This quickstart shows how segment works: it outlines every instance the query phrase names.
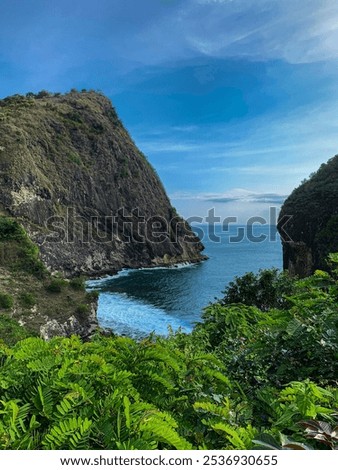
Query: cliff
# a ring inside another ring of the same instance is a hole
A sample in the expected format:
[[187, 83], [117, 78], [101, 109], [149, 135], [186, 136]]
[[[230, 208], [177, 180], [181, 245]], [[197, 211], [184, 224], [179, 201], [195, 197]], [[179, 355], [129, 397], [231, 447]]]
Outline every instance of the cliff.
[[297, 188], [292, 193], [286, 200], [282, 207], [279, 219], [280, 226], [290, 216], [289, 222], [284, 226], [287, 236], [281, 228], [280, 230], [283, 240], [283, 259], [284, 269], [288, 269], [291, 274], [303, 277], [312, 274], [315, 269], [327, 269], [326, 261], [327, 255], [331, 252], [338, 252], [338, 154], [326, 163], [322, 165], [316, 173], [312, 175]]
[[41, 259], [51, 272], [57, 271], [69, 277], [79, 274], [94, 276], [115, 272], [124, 267], [142, 267], [171, 264], [184, 261], [195, 262], [202, 259], [203, 246], [185, 221], [176, 214], [157, 175], [143, 154], [138, 150], [123, 126], [109, 100], [100, 93], [73, 91], [65, 95], [42, 92], [23, 96], [17, 95], [0, 100], [0, 209], [4, 214], [17, 218], [25, 228], [31, 239], [40, 249]]

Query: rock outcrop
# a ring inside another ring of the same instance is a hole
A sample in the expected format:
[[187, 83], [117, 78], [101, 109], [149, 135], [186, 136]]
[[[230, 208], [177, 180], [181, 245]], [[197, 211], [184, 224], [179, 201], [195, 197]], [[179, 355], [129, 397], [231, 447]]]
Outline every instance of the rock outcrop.
[[[292, 192], [283, 205], [281, 211], [279, 219], [279, 226], [283, 241], [283, 259], [284, 269], [288, 269], [291, 274], [303, 277], [310, 275], [317, 269], [327, 269], [326, 259], [329, 252], [338, 252], [338, 155], [337, 155], [321, 166], [319, 170]], [[289, 217], [290, 218], [282, 230], [281, 226]]]
[[115, 272], [124, 267], [149, 267], [157, 265], [167, 265], [179, 262], [195, 262], [204, 258], [201, 254], [203, 246], [185, 221], [178, 215], [172, 206], [158, 177], [144, 155], [138, 150], [120, 121], [110, 101], [100, 93], [74, 91], [64, 95], [42, 92], [25, 96], [16, 95], [0, 101], [0, 211], [19, 219], [33, 241], [39, 247], [42, 260], [51, 272], [57, 271], [69, 277], [79, 274], [94, 276]]

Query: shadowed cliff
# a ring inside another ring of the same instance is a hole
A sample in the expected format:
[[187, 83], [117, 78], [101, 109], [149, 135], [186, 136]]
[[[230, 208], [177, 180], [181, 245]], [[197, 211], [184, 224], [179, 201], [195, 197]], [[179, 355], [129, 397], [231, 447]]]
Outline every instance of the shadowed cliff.
[[279, 218], [280, 222], [286, 215], [291, 217], [285, 228], [287, 235], [281, 233], [284, 238], [283, 247], [284, 269], [288, 269], [290, 273], [303, 277], [312, 274], [315, 269], [327, 269], [326, 259], [328, 254], [338, 252], [338, 154], [325, 164], [322, 164], [318, 171], [296, 188], [283, 204]]

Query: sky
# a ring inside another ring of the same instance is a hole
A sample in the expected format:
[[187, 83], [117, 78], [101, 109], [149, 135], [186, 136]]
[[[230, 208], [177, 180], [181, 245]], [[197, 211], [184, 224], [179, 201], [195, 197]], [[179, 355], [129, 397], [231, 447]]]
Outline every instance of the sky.
[[0, 0], [0, 96], [39, 91], [66, 92], [72, 88], [100, 90], [111, 99], [121, 119], [137, 145], [147, 156], [159, 175], [174, 206], [185, 217], [206, 217], [209, 209], [214, 208], [215, 214], [221, 217], [236, 216], [240, 224], [255, 216], [268, 217], [270, 207], [279, 207], [288, 194], [323, 163], [338, 152], [338, 4], [337, 0], [94, 0]]

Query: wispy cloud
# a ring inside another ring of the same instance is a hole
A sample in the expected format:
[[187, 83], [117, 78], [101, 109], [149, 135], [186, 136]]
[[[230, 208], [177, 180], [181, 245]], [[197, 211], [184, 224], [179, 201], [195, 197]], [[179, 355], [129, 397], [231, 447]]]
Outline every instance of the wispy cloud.
[[[125, 73], [143, 65], [166, 64], [173, 66], [180, 60], [195, 58], [241, 58], [257, 61], [282, 60], [291, 63], [308, 63], [336, 59], [338, 55], [338, 2], [334, 0], [278, 1], [268, 0], [188, 0], [143, 2], [132, 0], [101, 1], [97, 3], [87, 0], [73, 0], [71, 10], [67, 1], [61, 0], [54, 4], [33, 0], [26, 5], [20, 1], [20, 10], [16, 6], [18, 2], [2, 0], [0, 16], [0, 43], [3, 59], [21, 68], [23, 82], [38, 86], [47, 82], [52, 88], [59, 80], [68, 85], [76, 79], [84, 81], [92, 78], [87, 69], [101, 64], [98, 75], [93, 82], [114, 88], [113, 83], [125, 78]], [[103, 79], [109, 72], [107, 82]]]
[[143, 152], [148, 153], [164, 153], [162, 152], [171, 153], [185, 153], [196, 152], [200, 148], [198, 144], [194, 143], [186, 142], [169, 141], [165, 140], [157, 139], [155, 140], [145, 141], [139, 140], [138, 143], [139, 147], [142, 148]]
[[[283, 184], [284, 190], [290, 191], [300, 181], [318, 168], [323, 161], [338, 153], [338, 143], [336, 133], [338, 122], [335, 99], [332, 103], [314, 107], [304, 107], [287, 114], [270, 113], [269, 115], [234, 124], [218, 124], [206, 129], [200, 128], [187, 140], [181, 136], [172, 128], [155, 139], [151, 136], [145, 137], [140, 130], [141, 138], [136, 140], [141, 149], [147, 154], [156, 167], [165, 170], [166, 166], [179, 166], [178, 161], [181, 160], [181, 167], [178, 171], [192, 175], [217, 180], [224, 174], [239, 181], [243, 177], [271, 177]], [[163, 164], [164, 158], [168, 164]], [[266, 184], [266, 180], [259, 183]]]
[[[186, 0], [183, 4], [179, 2], [177, 8], [169, 11], [165, 18], [160, 18], [158, 22], [142, 32], [142, 40], [152, 52], [154, 60], [178, 58], [195, 54], [199, 54], [215, 57], [240, 57], [260, 60], [281, 59], [293, 63], [306, 63], [334, 59], [338, 57], [338, 5], [336, 0], [310, 0], [299, 2], [292, 0], [275, 1], [267, 0], [202, 0]], [[160, 40], [166, 36], [165, 44]], [[161, 45], [162, 55], [159, 46]]]
[[283, 177], [296, 174], [304, 174], [308, 175], [312, 172], [313, 168], [313, 164], [308, 163], [301, 166], [291, 166], [290, 164], [280, 165], [262, 165], [226, 167], [226, 166], [211, 167], [206, 170], [200, 170], [201, 173], [220, 173], [218, 172], [224, 173], [231, 174], [229, 175], [238, 174], [256, 176], [278, 176], [283, 175]]
[[[335, 0], [296, 2], [289, 0], [278, 2], [263, 0], [259, 2], [248, 0], [237, 0], [229, 2], [204, 0], [198, 2], [203, 12], [200, 23], [195, 17], [195, 23], [190, 31], [190, 40], [193, 47], [208, 55], [223, 57], [232, 56], [239, 56], [261, 60], [274, 59], [282, 59], [292, 63], [304, 63], [336, 58], [338, 54], [338, 6]], [[206, 30], [214, 32], [207, 35]], [[205, 26], [202, 25], [202, 18]]]
[[247, 190], [238, 188], [221, 194], [200, 193], [192, 192], [176, 192], [171, 195], [172, 200], [185, 200], [205, 202], [219, 204], [225, 204], [235, 202], [251, 203], [282, 204], [288, 196], [274, 193], [257, 193]]

